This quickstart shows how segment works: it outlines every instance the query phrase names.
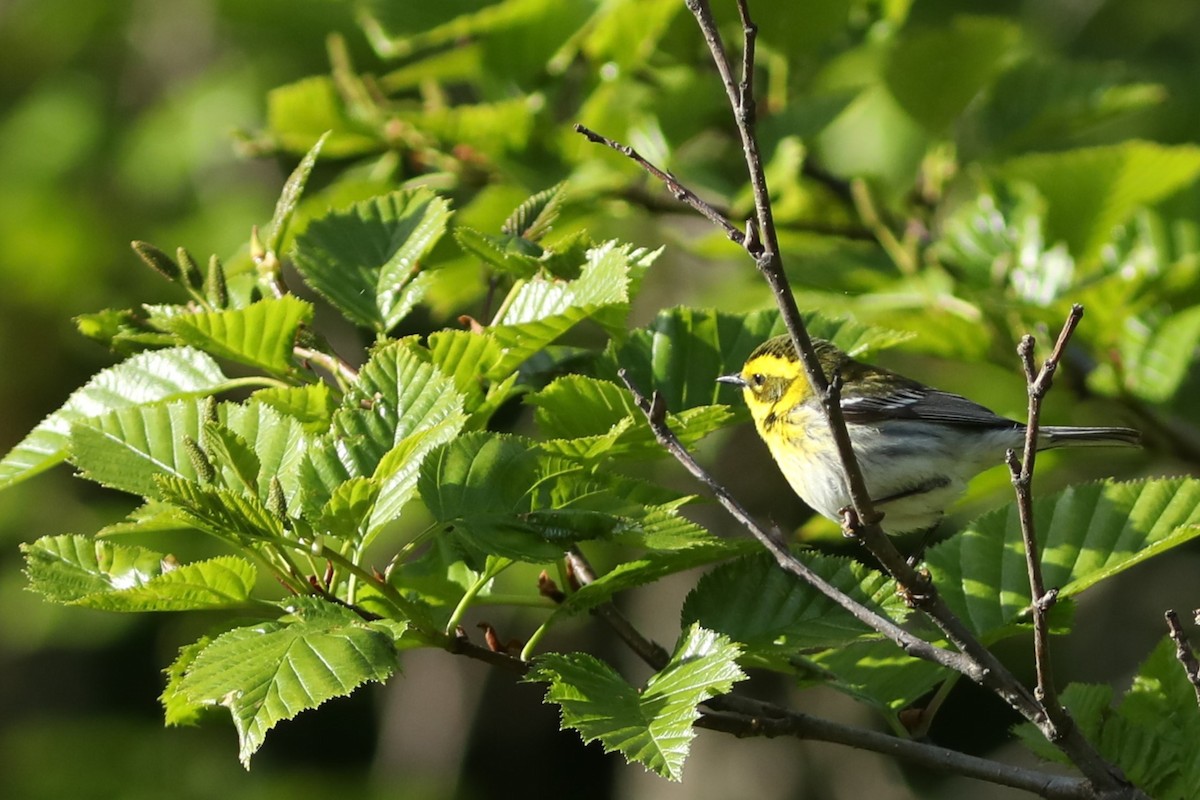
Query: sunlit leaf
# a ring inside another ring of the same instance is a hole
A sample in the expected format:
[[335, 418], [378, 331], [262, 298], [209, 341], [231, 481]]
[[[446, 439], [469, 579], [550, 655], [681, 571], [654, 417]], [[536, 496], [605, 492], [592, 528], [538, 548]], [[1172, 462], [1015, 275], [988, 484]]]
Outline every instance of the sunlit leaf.
[[313, 309], [311, 305], [290, 295], [279, 298], [266, 298], [243, 308], [178, 315], [170, 319], [169, 330], [179, 336], [182, 341], [220, 358], [225, 358], [276, 374], [286, 374], [294, 370], [292, 352], [299, 326], [311, 323]]
[[174, 348], [140, 353], [113, 367], [101, 371], [73, 394], [62, 407], [44, 420], [0, 461], [0, 488], [9, 486], [54, 466], [66, 457], [72, 423], [97, 418], [117, 409], [179, 398], [204, 396], [219, 391], [227, 380], [214, 360], [206, 354], [190, 348]]
[[356, 204], [348, 210], [333, 212], [313, 220], [294, 242], [293, 257], [297, 268], [316, 291], [355, 322], [381, 333], [391, 330], [420, 300], [427, 285], [424, 258], [442, 235], [451, 212], [447, 202], [427, 189], [397, 191]]
[[257, 575], [255, 567], [246, 560], [231, 555], [177, 566], [162, 555], [143, 548], [75, 535], [63, 535], [43, 538], [22, 546], [31, 588], [54, 602], [112, 611], [133, 612], [228, 608], [242, 606], [248, 599]]
[[242, 764], [246, 766], [269, 732], [279, 721], [289, 719], [332, 698], [348, 695], [364, 682], [386, 680], [397, 667], [392, 635], [376, 628], [342, 606], [314, 598], [297, 598], [285, 602], [288, 615], [279, 621], [238, 628], [220, 636], [196, 653], [174, 690], [190, 704], [228, 707], [238, 731]]
[[697, 705], [712, 697], [729, 692], [735, 682], [746, 678], [735, 662], [739, 648], [720, 635], [694, 625], [686, 631], [668, 664], [650, 679], [642, 691], [629, 684], [607, 664], [587, 654], [548, 654], [538, 658], [528, 680], [550, 683], [545, 700], [560, 705], [563, 728], [575, 728], [585, 742], [599, 741], [607, 752], [619, 751], [630, 763], [639, 763], [657, 774], [678, 781], [695, 732], [691, 726], [699, 715]]

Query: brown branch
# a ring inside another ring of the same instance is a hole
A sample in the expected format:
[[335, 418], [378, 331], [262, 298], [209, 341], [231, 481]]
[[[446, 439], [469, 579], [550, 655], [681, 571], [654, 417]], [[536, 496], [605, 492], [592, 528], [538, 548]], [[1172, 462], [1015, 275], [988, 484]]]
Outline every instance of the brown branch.
[[760, 736], [771, 738], [782, 736], [841, 744], [855, 748], [883, 754], [944, 773], [950, 773], [1023, 790], [1057, 800], [1080, 800], [1097, 797], [1091, 786], [1086, 780], [998, 763], [993, 760], [965, 754], [939, 746], [847, 725], [798, 712], [783, 711], [772, 705], [740, 696], [726, 695], [705, 703], [712, 709], [696, 722], [697, 726], [741, 737]]
[[1083, 316], [1083, 307], [1075, 303], [1066, 319], [1053, 349], [1038, 371], [1034, 361], [1034, 338], [1028, 335], [1023, 337], [1018, 348], [1027, 383], [1028, 411], [1023, 453], [1019, 462], [1014, 451], [1010, 449], [1006, 458], [1016, 495], [1032, 601], [1031, 609], [1034, 631], [1034, 644], [1037, 685], [1035, 694], [1056, 726], [1070, 726], [1073, 722], [1058, 700], [1049, 657], [1049, 624], [1047, 615], [1056, 598], [1056, 592], [1045, 589], [1033, 515], [1032, 480], [1037, 453], [1042, 403], [1052, 384], [1053, 377], [1068, 342]]
[[619, 143], [593, 131], [585, 126], [577, 123], [573, 129], [584, 136], [590, 141], [610, 148], [630, 159], [664, 184], [675, 198], [689, 206], [723, 230], [728, 238], [741, 246], [746, 240], [745, 235], [733, 225], [714, 207], [700, 198], [697, 194], [682, 184], [670, 173], [660, 169], [640, 155], [634, 148]]
[[1170, 635], [1176, 646], [1176, 657], [1183, 667], [1189, 681], [1195, 689], [1198, 704], [1200, 704], [1200, 664], [1180, 623], [1178, 616], [1174, 610], [1168, 610], [1165, 615]]

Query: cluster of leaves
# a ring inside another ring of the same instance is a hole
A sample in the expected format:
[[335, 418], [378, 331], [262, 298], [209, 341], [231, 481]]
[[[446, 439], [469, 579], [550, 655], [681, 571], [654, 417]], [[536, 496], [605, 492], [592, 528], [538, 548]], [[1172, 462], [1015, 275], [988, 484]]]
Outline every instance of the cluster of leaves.
[[[0, 461], [0, 489], [68, 460], [84, 477], [145, 500], [129, 519], [92, 535], [48, 536], [24, 546], [32, 587], [54, 602], [122, 612], [228, 610], [239, 618], [180, 651], [162, 697], [169, 724], [191, 723], [212, 706], [230, 711], [246, 764], [276, 723], [395, 672], [399, 651], [420, 646], [458, 650], [458, 623], [508, 575], [555, 568], [564, 550], [611, 542], [625, 555], [611, 570], [561, 596], [542, 597], [531, 578], [513, 600], [543, 613], [522, 652], [567, 727], [665, 776], [679, 778], [698, 706], [759, 666], [869, 702], [903, 736], [900, 711], [955, 677], [905, 654], [744, 544], [716, 537], [680, 513], [694, 499], [645, 479], [645, 462], [663, 455], [617, 372], [665, 399], [671, 427], [687, 445], [745, 419], [735, 398], [713, 382], [781, 327], [775, 313], [672, 308], [631, 332], [626, 316], [658, 253], [590, 236], [577, 199], [620, 210], [647, 193], [625, 161], [606, 168], [560, 124], [559, 114], [627, 139], [699, 188], [727, 198], [732, 218], [746, 217], [745, 179], [711, 169], [712, 155], [736, 150], [716, 92], [675, 0], [604, 3], [508, 0], [463, 13], [456, 3], [396, 13], [391, 3], [362, 2], [363, 26], [390, 72], [358, 75], [335, 39], [333, 73], [276, 89], [268, 99], [268, 126], [250, 145], [303, 157], [264, 232], [226, 262], [137, 245], [141, 259], [177, 283], [189, 300], [85, 315], [78, 328], [126, 358], [92, 378]], [[1164, 88], [1103, 67], [1048, 59], [1016, 24], [1001, 18], [911, 19], [909, 5], [843, 3], [797, 37], [772, 7], [756, 8], [766, 69], [763, 133], [784, 253], [808, 308], [848, 311], [871, 326], [813, 311], [809, 330], [857, 354], [897, 344], [958, 359], [1010, 361], [1014, 338], [1082, 300], [1090, 312], [1079, 337], [1102, 363], [1070, 365], [1091, 389], [1153, 420], [1161, 410], [1200, 423], [1186, 397], [1200, 334], [1197, 228], [1186, 212], [1200, 173], [1200, 151], [1190, 146], [1094, 139], [1096, 130], [1161, 102]], [[1048, 585], [1060, 587], [1057, 630], [1067, 630], [1075, 595], [1200, 533], [1200, 481], [1158, 479], [1087, 484], [1035, 502]], [[588, 653], [536, 653], [554, 624], [677, 571], [716, 564], [684, 602], [675, 654], [640, 691]], [[1029, 599], [1016, 510], [999, 509], [927, 553], [927, 568], [949, 603], [988, 644], [1025, 632]], [[1195, 770], [1159, 770], [1161, 751], [1129, 745], [1163, 733], [1153, 710], [1179, 687], [1157, 652], [1120, 705], [1094, 687], [1068, 688], [1065, 697], [1090, 734], [1134, 777], [1185, 787]], [[816, 573], [879, 613], [916, 628], [892, 581], [852, 560], [811, 552], [803, 556]], [[288, 291], [284, 263], [335, 313], [375, 339], [349, 360], [337, 355], [316, 323], [315, 304]], [[350, 165], [323, 193], [303, 192], [321, 151]], [[411, 336], [422, 320], [480, 307], [473, 320]], [[528, 408], [537, 434], [500, 433], [514, 407]], [[522, 201], [525, 175], [572, 176]], [[722, 258], [714, 239], [691, 237], [693, 251]], [[220, 551], [181, 559], [200, 537]], [[816, 42], [828, 39], [837, 55], [815, 61]], [[172, 553], [143, 546], [148, 537], [166, 537]], [[954, 56], [930, 74], [929, 52]]]

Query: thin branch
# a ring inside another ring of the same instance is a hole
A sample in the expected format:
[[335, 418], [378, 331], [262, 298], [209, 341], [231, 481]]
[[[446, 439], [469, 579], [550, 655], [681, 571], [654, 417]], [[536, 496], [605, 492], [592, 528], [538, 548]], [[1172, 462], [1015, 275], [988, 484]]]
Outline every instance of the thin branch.
[[1057, 800], [1079, 800], [1096, 797], [1091, 785], [1083, 779], [1003, 764], [993, 760], [965, 754], [939, 746], [847, 725], [798, 712], [783, 711], [770, 704], [734, 695], [725, 695], [705, 703], [713, 710], [700, 718], [695, 725], [741, 737], [754, 736], [776, 737], [783, 736], [841, 744], [898, 758], [939, 772], [950, 773], [1023, 790]]
[[634, 148], [619, 143], [593, 131], [585, 126], [577, 123], [573, 129], [592, 142], [603, 145], [620, 153], [635, 162], [647, 172], [662, 182], [676, 199], [692, 208], [723, 230], [729, 239], [739, 245], [744, 245], [746, 238], [744, 234], [733, 225], [714, 207], [700, 198], [697, 194], [682, 184], [670, 173], [660, 169], [640, 155]]
[[[591, 613], [599, 618], [612, 629], [617, 636], [647, 664], [657, 670], [664, 669], [670, 658], [669, 652], [659, 644], [641, 634], [623, 613], [611, 602], [604, 602], [592, 609]], [[579, 547], [572, 547], [566, 554], [566, 561], [568, 569], [581, 586], [593, 582], [596, 578], [595, 572]]]
[[1033, 515], [1032, 481], [1038, 446], [1042, 402], [1052, 385], [1053, 377], [1068, 342], [1083, 316], [1083, 306], [1074, 304], [1066, 320], [1051, 353], [1043, 363], [1040, 371], [1036, 369], [1034, 359], [1034, 338], [1028, 335], [1023, 337], [1018, 348], [1027, 383], [1028, 411], [1023, 453], [1019, 462], [1013, 450], [1008, 451], [1007, 460], [1016, 494], [1032, 602], [1031, 612], [1033, 621], [1037, 686], [1035, 694], [1056, 726], [1068, 726], [1072, 724], [1069, 716], [1059, 702], [1050, 663], [1048, 612], [1058, 593], [1045, 589]]
[[1178, 616], [1174, 610], [1168, 610], [1165, 615], [1170, 635], [1176, 646], [1176, 657], [1183, 667], [1189, 681], [1195, 689], [1198, 704], [1200, 704], [1200, 664], [1180, 623]]

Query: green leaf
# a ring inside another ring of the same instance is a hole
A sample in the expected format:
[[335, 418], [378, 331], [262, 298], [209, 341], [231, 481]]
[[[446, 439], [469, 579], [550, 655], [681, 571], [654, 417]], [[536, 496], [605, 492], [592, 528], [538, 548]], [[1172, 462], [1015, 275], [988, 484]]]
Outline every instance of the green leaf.
[[225, 556], [178, 566], [172, 560], [150, 550], [76, 535], [63, 535], [43, 538], [21, 547], [26, 559], [26, 572], [33, 590], [55, 602], [112, 611], [132, 612], [230, 608], [244, 605], [249, 598], [257, 573], [253, 565], [241, 558]]
[[299, 327], [311, 323], [313, 310], [310, 304], [291, 295], [263, 299], [244, 308], [176, 315], [170, 318], [167, 328], [184, 342], [220, 358], [225, 358], [278, 375], [287, 375], [294, 371], [292, 352]]
[[1093, 259], [1108, 239], [1114, 227], [1127, 221], [1138, 207], [1155, 203], [1194, 181], [1200, 173], [1200, 148], [1192, 146], [1169, 146], [1140, 141], [1127, 141], [1120, 144], [1022, 156], [1008, 161], [1001, 169], [1005, 177], [1032, 182], [1048, 202], [1047, 226], [1050, 239], [1064, 238], [1078, 261]]
[[196, 469], [184, 446], [185, 437], [200, 441], [203, 411], [196, 400], [182, 400], [173, 402], [123, 407], [94, 418], [77, 423], [72, 427], [70, 441], [71, 461], [88, 479], [109, 487], [150, 498], [159, 497], [156, 477], [166, 475], [192, 480], [199, 478]]
[[316, 525], [317, 531], [339, 538], [361, 541], [365, 533], [366, 524], [372, 513], [379, 498], [380, 490], [379, 482], [369, 478], [357, 477], [344, 482], [336, 488], [320, 513]]
[[334, 212], [313, 220], [295, 240], [292, 253], [296, 266], [310, 286], [353, 321], [381, 333], [386, 333], [410, 312], [423, 295], [428, 282], [422, 261], [442, 235], [451, 212], [446, 201], [426, 189], [397, 191], [356, 204], [346, 211]]
[[251, 397], [255, 401], [272, 408], [279, 413], [297, 420], [305, 433], [316, 434], [323, 433], [329, 429], [337, 403], [328, 385], [323, 382], [295, 387], [274, 387], [257, 391]]
[[1094, 375], [1089, 375], [1089, 383], [1111, 393], [1124, 392], [1151, 403], [1163, 403], [1175, 396], [1195, 363], [1200, 343], [1200, 306], [1194, 306], [1162, 319], [1148, 319], [1141, 317], [1127, 317], [1120, 341], [1120, 381], [1110, 365], [1106, 365]]
[[366, 125], [351, 119], [331, 77], [327, 76], [314, 76], [273, 89], [267, 93], [267, 117], [268, 129], [280, 148], [296, 154], [310, 152], [318, 141], [324, 141], [323, 152], [331, 158], [342, 158], [377, 151], [382, 146], [378, 138]]
[[73, 394], [62, 407], [44, 420], [0, 461], [0, 488], [5, 488], [54, 466], [66, 458], [72, 423], [96, 418], [116, 409], [181, 398], [205, 396], [220, 391], [227, 380], [214, 360], [206, 354], [190, 348], [173, 348], [138, 354], [115, 366], [101, 371]]
[[488, 554], [537, 563], [555, 560], [570, 543], [584, 539], [607, 537], [629, 524], [622, 512], [632, 512], [640, 498], [631, 496], [632, 482], [613, 476], [594, 475], [584, 464], [544, 453], [536, 444], [516, 437], [481, 432], [464, 435], [432, 451], [423, 463], [417, 485], [425, 505], [471, 567], [477, 569]]
[[905, 32], [891, 54], [884, 75], [888, 89], [904, 109], [932, 133], [942, 133], [980, 92], [987, 87], [1008, 62], [1015, 60], [1021, 32], [1017, 25], [1005, 19], [956, 15], [943, 27]]
[[639, 557], [622, 561], [606, 573], [568, 595], [555, 610], [554, 616], [566, 616], [590, 610], [612, 599], [617, 593], [655, 582], [667, 576], [708, 565], [757, 550], [758, 544], [749, 539], [724, 540], [706, 537], [685, 548], [660, 552], [651, 552]]
[[720, 635], [694, 625], [686, 631], [666, 667], [652, 677], [640, 692], [603, 662], [587, 654], [550, 654], [539, 657], [527, 680], [550, 683], [545, 700], [560, 705], [563, 728], [575, 728], [586, 743], [599, 740], [606, 752], [618, 751], [631, 763], [637, 762], [661, 776], [677, 781], [681, 780], [683, 764], [695, 734], [692, 725], [699, 715], [696, 706], [710, 698], [730, 691], [734, 683], [746, 677], [736, 664], [738, 648]]
[[[453, 382], [429, 362], [427, 353], [410, 341], [397, 341], [378, 347], [360, 372], [357, 384], [348, 391], [333, 419], [333, 431], [309, 444], [301, 468], [304, 491], [301, 501], [306, 514], [314, 517], [340, 483], [355, 477], [375, 477], [382, 485], [384, 514], [398, 513], [404, 489], [392, 480], [410, 457], [419, 461], [431, 446], [457, 433], [464, 423], [461, 397], [455, 390]], [[393, 449], [398, 451], [384, 468], [382, 462]], [[435, 430], [439, 432], [429, 440], [422, 433]]]
[[515, 278], [529, 279], [533, 277], [540, 268], [541, 249], [515, 235], [491, 236], [466, 226], [457, 226], [454, 231], [455, 241], [464, 252], [477, 258], [497, 271]]
[[[1105, 482], [1074, 486], [1061, 493], [1034, 499], [1034, 520], [1041, 553], [1045, 586], [1058, 588], [1060, 597], [1072, 597], [1103, 580], [1200, 535], [1200, 478], [1166, 478], [1125, 483]], [[987, 514], [970, 523], [963, 532], [927, 552], [927, 566], [946, 602], [981, 636], [995, 635], [1021, 619], [1031, 601], [1016, 504]]]
[[260, 500], [254, 496], [213, 486], [208, 486], [175, 477], [161, 476], [156, 480], [161, 497], [184, 513], [194, 526], [219, 538], [239, 544], [245, 539], [278, 539], [284, 536], [284, 522], [270, 512]]
[[256, 487], [259, 499], [264, 501], [268, 498], [272, 481], [277, 480], [283, 490], [286, 501], [291, 504], [300, 491], [300, 471], [308, 443], [301, 424], [293, 417], [282, 415], [269, 405], [254, 401], [246, 404], [221, 404], [219, 410], [229, 431], [248, 443], [259, 464]]
[[503, 233], [519, 237], [530, 242], [537, 242], [549, 232], [558, 216], [565, 196], [565, 183], [561, 183], [535, 194], [519, 205], [502, 226]]
[[[878, 634], [808, 584], [781, 569], [771, 556], [760, 554], [723, 565], [705, 575], [688, 596], [682, 611], [684, 624], [694, 622], [708, 629], [717, 631], [744, 646], [746, 655], [768, 659], [795, 654], [807, 648], [842, 646], [864, 638], [877, 638]], [[905, 615], [905, 606], [898, 596], [893, 580], [852, 560], [806, 552], [799, 556], [815, 573], [852, 598], [888, 618], [902, 620]]]
[[335, 428], [343, 438], [359, 438], [374, 450], [373, 464], [361, 474], [369, 474], [383, 454], [412, 433], [432, 428], [449, 419], [462, 423], [462, 401], [452, 381], [427, 360], [429, 355], [410, 342], [393, 342], [378, 348], [360, 371], [357, 383], [348, 391], [334, 419]]
[[950, 671], [934, 663], [907, 655], [890, 641], [861, 641], [830, 649], [812, 656], [809, 660], [814, 669], [813, 682], [826, 685], [873, 706], [883, 713], [892, 715], [916, 701], [940, 683], [952, 677]]
[[282, 190], [269, 226], [266, 244], [269, 253], [280, 254], [286, 232], [309, 177], [315, 165], [323, 146], [332, 132], [326, 131], [309, 150], [287, 179]]
[[228, 707], [238, 731], [242, 764], [248, 767], [251, 756], [260, 748], [268, 731], [280, 721], [293, 718], [302, 711], [316, 707], [333, 697], [346, 696], [366, 681], [384, 681], [395, 671], [396, 661], [392, 635], [370, 625], [349, 610], [318, 598], [296, 597], [283, 603], [289, 615], [278, 621], [234, 629], [218, 637], [196, 654], [176, 688], [177, 694], [193, 705]]
[[164, 725], [169, 726], [197, 725], [206, 708], [202, 705], [189, 702], [178, 690], [179, 683], [195, 658], [212, 640], [206, 636], [193, 643], [180, 648], [179, 655], [165, 671], [167, 678], [167, 684], [159, 698], [164, 708]]
[[602, 325], [622, 325], [630, 297], [630, 289], [658, 254], [611, 241], [587, 250], [587, 256], [578, 280], [568, 281], [539, 276], [515, 286], [490, 328], [490, 332], [502, 349], [502, 357], [492, 368], [488, 377], [502, 378], [535, 353], [541, 350], [584, 319], [593, 318]]

